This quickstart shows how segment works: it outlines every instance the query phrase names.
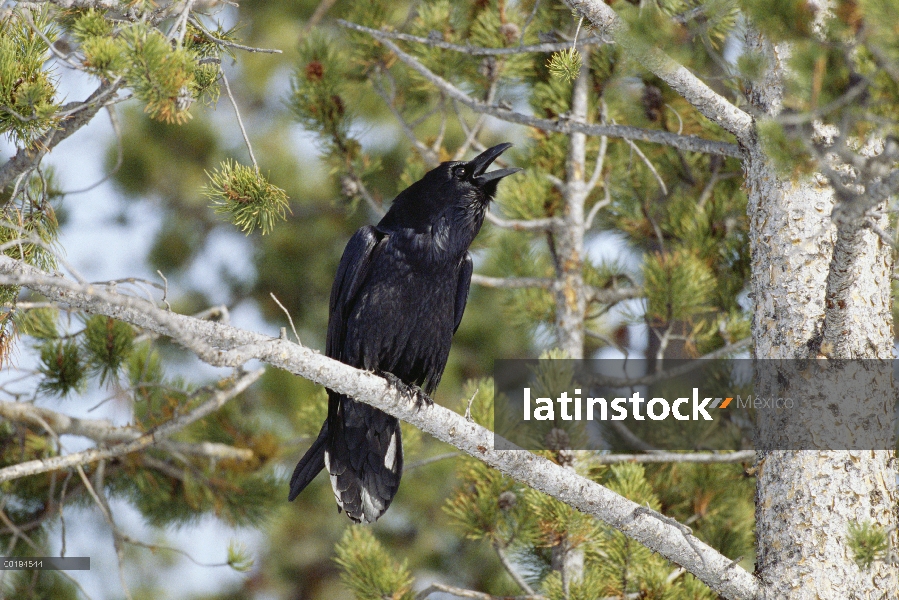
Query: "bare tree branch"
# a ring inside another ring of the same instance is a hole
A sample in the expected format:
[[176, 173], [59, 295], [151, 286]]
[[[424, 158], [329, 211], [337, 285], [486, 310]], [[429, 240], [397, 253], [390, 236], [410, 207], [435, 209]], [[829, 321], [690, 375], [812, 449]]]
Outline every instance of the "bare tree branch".
[[[264, 368], [252, 372], [243, 374], [230, 389], [215, 391], [208, 400], [186, 414], [176, 417], [151, 430], [133, 441], [123, 443], [107, 448], [94, 448], [71, 454], [44, 459], [28, 461], [0, 469], [0, 483], [21, 477], [75, 466], [79, 469], [81, 465], [127, 454], [147, 448], [175, 432], [221, 408], [225, 403], [246, 389], [262, 375]], [[53, 432], [52, 427], [49, 432]]]
[[510, 576], [525, 593], [530, 596], [534, 596], [536, 593], [528, 583], [514, 567], [505, 552], [504, 548], [496, 541], [493, 546], [501, 563]]
[[[686, 568], [717, 593], [731, 599], [755, 599], [759, 588], [758, 581], [752, 575], [712, 548], [655, 513], [568, 469], [525, 450], [494, 450], [495, 433], [438, 404], [419, 407], [381, 377], [346, 365], [297, 344], [229, 326], [163, 311], [145, 300], [125, 296], [43, 272], [31, 266], [0, 255], [0, 284], [23, 285], [46, 296], [94, 314], [103, 314], [171, 337], [212, 364], [242, 364], [252, 359], [258, 359], [380, 409], [465, 452], [507, 475], [603, 521], [671, 561]], [[237, 387], [246, 387], [257, 372], [244, 376], [234, 388], [220, 394], [237, 393]]]
[[717, 93], [682, 65], [676, 62], [660, 50], [645, 43], [636, 36], [630, 33], [628, 25], [616, 14], [612, 8], [600, 0], [564, 0], [566, 4], [578, 14], [584, 16], [604, 34], [615, 39], [629, 55], [633, 59], [663, 80], [708, 119], [730, 132], [741, 142], [751, 142], [755, 130], [753, 118]]
[[598, 454], [591, 457], [591, 462], [602, 464], [637, 463], [700, 463], [704, 464], [723, 463], [732, 463], [750, 461], [755, 461], [757, 454], [755, 450], [745, 450], [741, 451], [716, 453], [687, 453], [665, 452], [660, 451], [643, 454]]
[[[370, 28], [340, 19], [335, 22], [343, 27], [368, 34], [376, 37], [381, 36], [391, 39], [418, 43], [434, 47], [463, 53], [473, 56], [496, 56], [513, 55], [527, 53], [550, 53], [568, 49], [572, 46], [572, 42], [546, 43], [524, 46], [517, 46], [505, 48], [490, 48], [456, 44], [439, 40], [402, 33], [392, 32]], [[596, 36], [580, 39], [575, 43], [579, 47], [591, 45], [608, 43], [601, 37]]]
[[[118, 427], [106, 420], [94, 419], [81, 419], [23, 402], [12, 402], [0, 401], [0, 417], [12, 422], [34, 423], [43, 427], [48, 426], [59, 435], [72, 435], [85, 437], [99, 443], [114, 444], [138, 440], [145, 432], [130, 426]], [[161, 440], [158, 445], [161, 449], [189, 455], [209, 458], [248, 461], [255, 457], [253, 451], [245, 448], [236, 448], [225, 444], [210, 442], [191, 443], [168, 440]]]
[[486, 215], [486, 220], [497, 227], [519, 231], [546, 231], [561, 226], [562, 222], [560, 219], [553, 217], [539, 219], [523, 220], [509, 220], [503, 219], [488, 211]]
[[604, 125], [590, 124], [567, 120], [554, 120], [538, 118], [514, 111], [501, 105], [483, 103], [473, 98], [450, 83], [432, 72], [415, 58], [401, 49], [380, 31], [370, 30], [370, 34], [395, 53], [400, 60], [415, 70], [449, 97], [480, 113], [485, 113], [505, 121], [529, 126], [544, 130], [570, 134], [576, 132], [592, 135], [643, 141], [662, 144], [689, 151], [742, 158], [738, 145], [708, 140], [694, 136], [680, 135], [660, 130], [652, 130], [620, 125]]
[[207, 39], [221, 46], [233, 48], [251, 52], [277, 54], [281, 54], [283, 50], [277, 49], [271, 49], [252, 47], [229, 41], [220, 39], [216, 37], [210, 32], [194, 17], [189, 17], [188, 19], [190, 23], [199, 29]]
[[19, 176], [37, 167], [41, 160], [58, 144], [89, 122], [104, 105], [104, 101], [117, 91], [121, 84], [121, 79], [114, 82], [104, 82], [83, 102], [74, 102], [64, 105], [63, 110], [79, 109], [61, 122], [60, 127], [52, 129], [40, 140], [34, 143], [31, 148], [19, 148], [16, 154], [0, 167], [0, 190], [4, 189], [14, 181]]
[[468, 598], [478, 600], [548, 600], [546, 596], [538, 595], [512, 596], [498, 596], [439, 583], [433, 583], [415, 596], [416, 600], [424, 600], [434, 593], [448, 594], [460, 598]]
[[486, 276], [478, 274], [472, 274], [471, 283], [485, 287], [494, 288], [512, 289], [533, 288], [552, 289], [555, 284], [554, 280], [550, 278], [518, 277], [501, 278]]

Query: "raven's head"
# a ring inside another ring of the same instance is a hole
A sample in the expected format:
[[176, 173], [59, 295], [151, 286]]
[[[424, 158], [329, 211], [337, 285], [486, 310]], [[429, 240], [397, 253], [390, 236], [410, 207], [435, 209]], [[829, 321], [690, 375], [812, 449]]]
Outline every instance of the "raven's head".
[[455, 161], [442, 163], [398, 195], [389, 211], [378, 227], [384, 229], [411, 229], [417, 233], [429, 235], [441, 249], [466, 250], [480, 229], [488, 204], [495, 196], [498, 184], [501, 179], [522, 170], [518, 168], [499, 169], [487, 172], [490, 165], [505, 151], [511, 147], [512, 143], [503, 143], [488, 149], [470, 161], [462, 162]]
[[490, 172], [486, 172], [490, 165], [504, 152], [511, 147], [512, 143], [503, 143], [488, 149], [470, 161], [464, 162], [445, 162], [427, 174], [424, 179], [433, 178], [450, 182], [449, 184], [460, 197], [468, 199], [476, 199], [485, 205], [495, 196], [499, 180], [522, 170], [518, 168], [499, 169]]

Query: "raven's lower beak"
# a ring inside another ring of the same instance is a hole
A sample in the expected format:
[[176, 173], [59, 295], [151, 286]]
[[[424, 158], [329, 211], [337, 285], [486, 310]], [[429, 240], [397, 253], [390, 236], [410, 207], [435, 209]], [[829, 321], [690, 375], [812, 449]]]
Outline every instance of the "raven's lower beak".
[[485, 171], [493, 162], [497, 158], [505, 151], [513, 145], [510, 143], [503, 143], [488, 149], [467, 163], [471, 167], [472, 178], [472, 182], [478, 186], [482, 186], [491, 181], [494, 181], [523, 170], [519, 168], [499, 169], [486, 174]]

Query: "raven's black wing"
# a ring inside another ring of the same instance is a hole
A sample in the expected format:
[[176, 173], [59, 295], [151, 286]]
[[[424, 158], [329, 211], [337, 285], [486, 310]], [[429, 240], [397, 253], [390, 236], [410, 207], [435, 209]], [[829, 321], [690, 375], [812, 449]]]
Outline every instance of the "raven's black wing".
[[[367, 275], [375, 249], [384, 235], [372, 226], [367, 226], [358, 230], [349, 241], [341, 258], [332, 288], [329, 307], [329, 321], [326, 348], [326, 356], [344, 361], [343, 342], [346, 336], [345, 330], [347, 313], [362, 283]], [[328, 419], [324, 424], [318, 437], [297, 465], [291, 479], [289, 497], [291, 501], [308, 485], [325, 465], [325, 455], [331, 434], [336, 427], [329, 427], [336, 417], [337, 406], [339, 403], [337, 395], [329, 391], [329, 404]], [[343, 431], [342, 425], [336, 428]]]
[[472, 258], [469, 252], [466, 252], [462, 260], [459, 271], [459, 277], [456, 290], [453, 333], [455, 333], [459, 326], [465, 309], [469, 292], [471, 279], [473, 271], [473, 265]]
[[386, 235], [372, 226], [366, 226], [359, 229], [348, 242], [338, 267], [331, 293], [329, 305], [329, 318], [326, 347], [326, 355], [342, 361], [346, 361], [344, 346], [348, 316], [361, 286], [369, 272], [373, 257], [380, 243]]

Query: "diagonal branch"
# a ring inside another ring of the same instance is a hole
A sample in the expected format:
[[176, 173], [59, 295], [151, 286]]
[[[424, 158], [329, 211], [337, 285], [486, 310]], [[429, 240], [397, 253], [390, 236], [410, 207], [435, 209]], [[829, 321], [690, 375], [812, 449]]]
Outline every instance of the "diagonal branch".
[[4, 189], [14, 181], [19, 176], [37, 167], [40, 162], [55, 146], [85, 125], [103, 108], [106, 99], [116, 92], [121, 84], [121, 79], [114, 82], [104, 82], [83, 102], [72, 102], [62, 107], [64, 112], [74, 108], [79, 109], [63, 120], [59, 127], [52, 129], [40, 140], [35, 143], [31, 149], [25, 148], [19, 148], [16, 154], [0, 167], [0, 190]]
[[631, 33], [627, 24], [603, 0], [564, 0], [565, 4], [592, 23], [605, 35], [612, 38], [635, 60], [664, 81], [708, 119], [731, 133], [742, 143], [750, 142], [755, 130], [753, 118], [713, 90], [686, 68], [672, 59], [662, 51], [647, 44]]
[[569, 120], [555, 120], [539, 118], [517, 112], [503, 106], [480, 102], [431, 71], [414, 57], [400, 49], [394, 42], [377, 30], [371, 30], [370, 34], [395, 53], [400, 60], [412, 68], [451, 98], [480, 113], [484, 113], [505, 121], [529, 126], [544, 130], [569, 134], [577, 132], [595, 136], [604, 136], [662, 144], [689, 151], [742, 158], [738, 145], [704, 139], [696, 136], [679, 135], [665, 131], [618, 125], [590, 124]]
[[548, 278], [526, 277], [519, 277], [499, 278], [477, 274], [473, 274], [471, 278], [471, 283], [485, 287], [492, 288], [512, 289], [533, 288], [552, 289], [555, 284], [555, 280]]
[[[686, 568], [714, 591], [730, 599], [756, 598], [759, 585], [754, 576], [703, 542], [687, 534], [676, 524], [596, 483], [544, 458], [523, 450], [498, 450], [494, 449], [495, 433], [440, 405], [419, 407], [381, 377], [346, 365], [297, 344], [219, 323], [205, 321], [161, 310], [146, 300], [122, 295], [63, 277], [51, 275], [19, 261], [0, 255], [0, 284], [22, 285], [55, 300], [94, 314], [102, 314], [169, 336], [213, 364], [239, 365], [257, 359], [380, 409], [459, 449], [509, 476], [603, 521], [671, 561]], [[251, 374], [239, 380], [248, 385]]]
[[242, 374], [231, 388], [214, 392], [210, 398], [186, 414], [174, 418], [151, 430], [133, 441], [122, 443], [106, 448], [94, 448], [66, 455], [43, 459], [28, 461], [0, 469], [0, 483], [25, 476], [73, 467], [79, 467], [84, 464], [103, 460], [135, 452], [156, 444], [168, 436], [215, 411], [247, 388], [262, 375], [264, 369]]
[[[524, 46], [524, 45], [505, 48], [491, 48], [457, 44], [452, 43], [441, 40], [395, 32], [391, 32], [367, 27], [340, 19], [335, 22], [343, 27], [371, 35], [375, 37], [380, 36], [403, 41], [418, 43], [437, 48], [454, 51], [474, 56], [495, 56], [514, 55], [528, 53], [551, 53], [572, 48], [572, 42], [545, 43]], [[603, 37], [593, 37], [579, 39], [575, 46], [582, 47], [595, 44], [606, 43]]]
[[[0, 401], [0, 417], [12, 422], [34, 423], [42, 427], [49, 426], [58, 435], [72, 435], [85, 437], [99, 443], [115, 444], [137, 440], [146, 433], [132, 426], [117, 427], [107, 420], [97, 419], [83, 419], [70, 416], [25, 402], [12, 402]], [[224, 444], [211, 442], [188, 443], [169, 440], [162, 440], [158, 445], [161, 449], [199, 457], [248, 461], [254, 458], [253, 450], [245, 448], [238, 448]]]

